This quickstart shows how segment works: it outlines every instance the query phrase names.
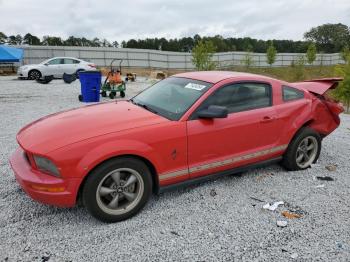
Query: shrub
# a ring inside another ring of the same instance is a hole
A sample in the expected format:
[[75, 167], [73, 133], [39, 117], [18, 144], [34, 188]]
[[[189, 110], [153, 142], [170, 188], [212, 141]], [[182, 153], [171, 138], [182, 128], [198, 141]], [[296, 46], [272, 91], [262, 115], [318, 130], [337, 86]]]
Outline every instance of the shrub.
[[346, 107], [346, 112], [350, 113], [350, 56], [349, 54], [346, 58], [346, 62], [345, 66], [339, 65], [336, 66], [335, 71], [336, 74], [344, 78], [344, 79], [334, 91], [333, 94], [336, 98], [344, 102]]
[[196, 68], [196, 69], [201, 71], [206, 70], [213, 70], [216, 68], [217, 64], [213, 61], [212, 62], [213, 55], [216, 49], [212, 41], [208, 41], [200, 40], [192, 50], [192, 61]]
[[316, 56], [317, 52], [316, 45], [313, 43], [311, 43], [308, 47], [306, 55], [307, 61], [309, 65], [310, 63], [310, 65], [316, 60]]
[[247, 69], [254, 65], [253, 57], [251, 52], [247, 52], [241, 61], [241, 64], [245, 66]]
[[267, 62], [271, 67], [274, 62], [275, 62], [277, 51], [273, 44], [272, 40], [266, 52]]

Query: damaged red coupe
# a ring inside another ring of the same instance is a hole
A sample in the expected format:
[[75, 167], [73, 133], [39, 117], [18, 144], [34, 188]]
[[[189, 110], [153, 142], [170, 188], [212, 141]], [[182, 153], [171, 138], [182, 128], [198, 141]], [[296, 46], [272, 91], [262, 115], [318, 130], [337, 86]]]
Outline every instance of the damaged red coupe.
[[146, 203], [152, 192], [160, 192], [174, 187], [186, 185], [272, 163], [279, 162], [288, 170], [301, 170], [307, 168], [318, 159], [321, 149], [321, 140], [338, 127], [340, 122], [339, 115], [343, 110], [342, 106], [328, 98], [327, 91], [336, 87], [340, 79], [323, 79], [294, 83], [290, 83], [262, 76], [243, 73], [211, 71], [213, 72], [194, 72], [179, 74], [159, 82], [127, 101], [101, 103], [51, 115], [38, 120], [24, 127], [16, 136], [20, 146], [12, 156], [10, 161], [17, 180], [24, 190], [34, 199], [43, 203], [65, 207], [72, 207], [80, 200], [92, 215], [103, 221], [114, 222], [126, 219], [136, 214]]

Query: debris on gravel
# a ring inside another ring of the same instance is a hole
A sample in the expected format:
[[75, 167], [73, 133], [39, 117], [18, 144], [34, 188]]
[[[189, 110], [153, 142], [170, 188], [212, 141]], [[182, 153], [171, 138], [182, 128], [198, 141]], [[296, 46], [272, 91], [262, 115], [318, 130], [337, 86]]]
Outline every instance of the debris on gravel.
[[300, 214], [294, 213], [287, 211], [282, 211], [281, 214], [285, 217], [289, 219], [293, 219], [300, 218], [303, 216]]
[[288, 222], [283, 220], [278, 220], [276, 223], [278, 227], [286, 227], [288, 224]]
[[334, 181], [334, 178], [333, 178], [329, 176], [316, 176], [316, 179], [323, 181]]
[[215, 190], [216, 189], [211, 189], [210, 194], [210, 196], [215, 197], [217, 194]]
[[324, 188], [325, 186], [326, 185], [323, 184], [315, 186], [315, 188]]
[[325, 166], [326, 169], [332, 172], [336, 171], [337, 167], [337, 165], [332, 164], [330, 165]]
[[270, 205], [270, 203], [268, 203], [264, 205], [263, 204], [263, 209], [267, 209], [271, 211], [275, 211], [280, 205], [284, 205], [284, 202], [283, 201], [280, 201], [276, 202], [274, 204]]
[[259, 181], [265, 178], [267, 178], [273, 176], [274, 176], [274, 174], [270, 172], [268, 173], [266, 173], [261, 175], [256, 178], [257, 181]]
[[[59, 208], [44, 205], [31, 200], [20, 188], [8, 163], [9, 156], [17, 149], [16, 133], [25, 125], [45, 115], [86, 105], [78, 101], [80, 88], [78, 80], [68, 85], [61, 80], [54, 80], [45, 86], [32, 81], [20, 81], [8, 76], [0, 78], [0, 255], [0, 261], [41, 261], [47, 259], [51, 261], [282, 261], [289, 261], [293, 259], [304, 261], [349, 261], [350, 253], [350, 220], [349, 215], [350, 175], [350, 138], [349, 134], [350, 115], [341, 114], [341, 126], [323, 140], [321, 154], [317, 164], [306, 170], [295, 172], [288, 172], [278, 165], [274, 165], [223, 178], [182, 189], [164, 193], [159, 196], [152, 196], [149, 203], [139, 214], [128, 220], [114, 224], [101, 223], [90, 216], [83, 207]], [[127, 83], [126, 99], [131, 97], [150, 85], [151, 81], [138, 77], [136, 82]], [[335, 180], [326, 184], [322, 189], [315, 188], [320, 182], [315, 176], [328, 177], [331, 172], [324, 167], [330, 163], [338, 167], [331, 173]], [[283, 200], [285, 204], [272, 212], [264, 210], [260, 207], [265, 203], [274, 203]], [[301, 215], [300, 219], [289, 220], [283, 216], [279, 210]], [[288, 220], [288, 226], [283, 229], [275, 225], [277, 220]], [[274, 173], [258, 181], [257, 177], [269, 173]], [[209, 194], [214, 187], [217, 194], [213, 197]], [[112, 101], [108, 98], [103, 98], [102, 102]], [[119, 117], [111, 112], [109, 117]]]

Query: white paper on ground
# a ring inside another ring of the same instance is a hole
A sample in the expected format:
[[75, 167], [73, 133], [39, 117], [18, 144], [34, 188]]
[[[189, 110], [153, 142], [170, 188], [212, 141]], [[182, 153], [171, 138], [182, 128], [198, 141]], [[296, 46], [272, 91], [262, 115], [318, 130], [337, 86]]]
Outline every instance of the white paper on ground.
[[279, 205], [283, 205], [284, 203], [283, 201], [280, 201], [276, 202], [272, 205], [270, 205], [270, 203], [265, 204], [263, 207], [265, 209], [269, 209], [267, 210], [273, 211], [277, 209]]

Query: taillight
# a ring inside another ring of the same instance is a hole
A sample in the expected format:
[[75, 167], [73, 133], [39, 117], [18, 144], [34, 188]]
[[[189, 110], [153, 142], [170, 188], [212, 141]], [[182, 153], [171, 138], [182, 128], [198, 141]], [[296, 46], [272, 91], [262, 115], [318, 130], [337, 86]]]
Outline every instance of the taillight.
[[344, 108], [343, 108], [342, 104], [330, 101], [325, 101], [326, 104], [329, 109], [333, 114], [338, 115], [343, 112], [344, 112]]
[[94, 64], [88, 64], [88, 66], [92, 68], [96, 68], [96, 65]]

